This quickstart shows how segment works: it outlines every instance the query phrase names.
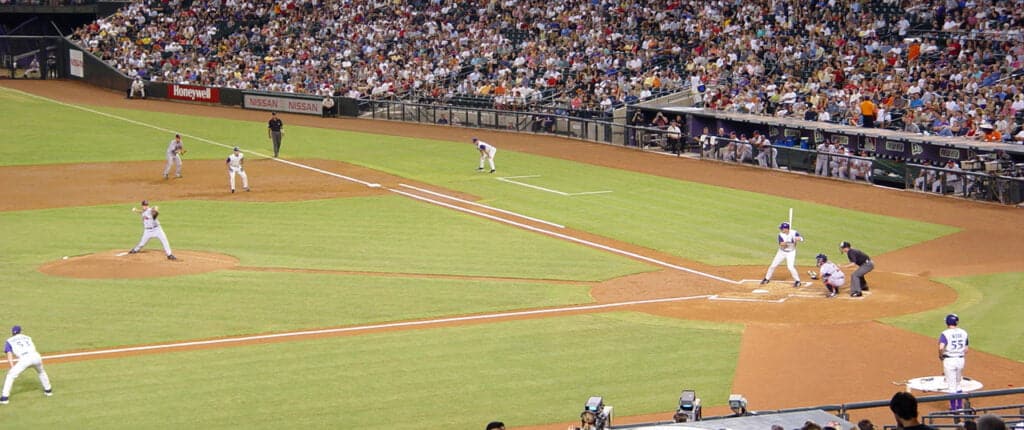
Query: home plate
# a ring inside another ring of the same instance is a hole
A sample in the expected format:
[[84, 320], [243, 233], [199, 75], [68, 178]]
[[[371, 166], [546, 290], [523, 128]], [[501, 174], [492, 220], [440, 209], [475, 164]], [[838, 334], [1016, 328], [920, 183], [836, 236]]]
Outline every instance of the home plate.
[[767, 294], [770, 292], [766, 289], [759, 289], [761, 288], [752, 290], [752, 293], [757, 294]]
[[128, 253], [128, 252], [121, 252], [115, 255], [118, 257], [124, 256], [129, 254]]

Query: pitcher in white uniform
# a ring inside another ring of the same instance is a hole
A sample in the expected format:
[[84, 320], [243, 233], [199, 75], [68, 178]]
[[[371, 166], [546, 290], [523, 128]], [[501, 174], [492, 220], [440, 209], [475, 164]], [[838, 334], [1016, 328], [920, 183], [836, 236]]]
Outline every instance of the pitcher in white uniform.
[[173, 254], [167, 238], [157, 218], [159, 214], [157, 206], [150, 207], [147, 199], [141, 202], [141, 208], [132, 208], [133, 212], [140, 213], [144, 229], [142, 237], [137, 245], [128, 252], [132, 254], [138, 253], [151, 239], [155, 238], [160, 241], [169, 260], [178, 260]]
[[797, 242], [801, 242], [805, 239], [795, 230], [791, 230], [789, 222], [782, 222], [779, 227], [780, 232], [777, 236], [778, 250], [761, 283], [766, 285], [770, 280], [776, 268], [784, 259], [794, 280], [793, 287], [799, 287], [801, 283], [800, 277], [795, 267], [796, 250]]
[[[963, 329], [958, 327], [959, 317], [955, 314], [948, 314], [945, 319], [947, 327], [940, 335], [938, 342], [939, 357], [942, 361], [947, 388], [949, 393], [962, 393], [961, 385], [963, 378], [963, 370], [965, 366], [965, 356], [968, 350], [968, 333]], [[963, 410], [963, 399], [950, 399], [950, 410]]]
[[181, 154], [185, 152], [181, 139], [180, 134], [176, 134], [174, 139], [169, 142], [166, 152], [167, 163], [163, 172], [164, 179], [168, 179], [172, 165], [176, 165], [176, 178], [182, 178], [182, 165]]
[[[12, 337], [8, 338], [4, 348], [10, 369], [7, 373], [0, 396], [0, 404], [8, 404], [11, 391], [15, 379], [25, 370], [29, 367], [35, 368], [46, 396], [52, 396], [52, 386], [43, 366], [42, 359], [30, 337], [21, 333], [23, 329], [18, 324], [11, 328]], [[13, 361], [16, 356], [18, 360], [17, 364]]]
[[489, 162], [490, 169], [490, 173], [494, 173], [496, 169], [495, 168], [494, 158], [497, 150], [494, 146], [487, 143], [474, 137], [472, 140], [480, 153], [480, 163], [477, 171], [483, 171], [485, 161]]
[[233, 148], [233, 153], [228, 156], [226, 160], [226, 164], [228, 169], [229, 180], [231, 193], [235, 193], [236, 189], [235, 185], [236, 183], [235, 178], [236, 174], [241, 176], [244, 190], [248, 192], [250, 189], [248, 183], [247, 175], [244, 170], [244, 155], [237, 146]]

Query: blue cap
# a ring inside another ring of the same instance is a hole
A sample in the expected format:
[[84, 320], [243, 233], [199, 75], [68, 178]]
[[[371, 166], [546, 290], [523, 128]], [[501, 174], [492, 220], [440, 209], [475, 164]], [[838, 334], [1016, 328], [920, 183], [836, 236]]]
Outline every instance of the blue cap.
[[12, 335], [16, 335], [22, 332], [22, 327], [19, 325], [14, 325], [11, 330]]
[[779, 227], [779, 229], [788, 229], [790, 228], [790, 224], [787, 222], [782, 222]]
[[477, 137], [473, 137], [472, 140], [474, 142], [478, 141], [478, 138]]

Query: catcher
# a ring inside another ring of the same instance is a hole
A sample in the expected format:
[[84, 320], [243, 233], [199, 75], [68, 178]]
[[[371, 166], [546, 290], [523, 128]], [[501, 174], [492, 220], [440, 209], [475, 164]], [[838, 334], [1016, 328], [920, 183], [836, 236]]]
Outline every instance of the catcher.
[[183, 147], [180, 134], [176, 134], [174, 139], [169, 143], [166, 152], [167, 163], [163, 173], [163, 178], [168, 180], [172, 165], [176, 165], [176, 178], [182, 178], [182, 162], [181, 155], [187, 152]]
[[[816, 264], [820, 272], [820, 277], [827, 289], [827, 293], [826, 297], [831, 298], [836, 296], [839, 292], [839, 288], [845, 284], [845, 275], [835, 263], [829, 261], [826, 255], [819, 253], [816, 257]], [[808, 273], [813, 281], [819, 279], [819, 273], [811, 269]]]

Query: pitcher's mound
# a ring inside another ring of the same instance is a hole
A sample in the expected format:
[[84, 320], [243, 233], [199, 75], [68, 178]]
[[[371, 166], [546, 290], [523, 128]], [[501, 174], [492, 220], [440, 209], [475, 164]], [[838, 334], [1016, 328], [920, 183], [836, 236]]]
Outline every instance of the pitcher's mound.
[[231, 268], [238, 264], [238, 259], [228, 255], [194, 251], [179, 250], [174, 253], [178, 260], [168, 260], [162, 250], [155, 250], [144, 250], [135, 254], [129, 254], [124, 250], [115, 250], [86, 255], [64, 258], [42, 265], [38, 270], [45, 274], [57, 276], [94, 279], [115, 279], [175, 276], [204, 273]]

